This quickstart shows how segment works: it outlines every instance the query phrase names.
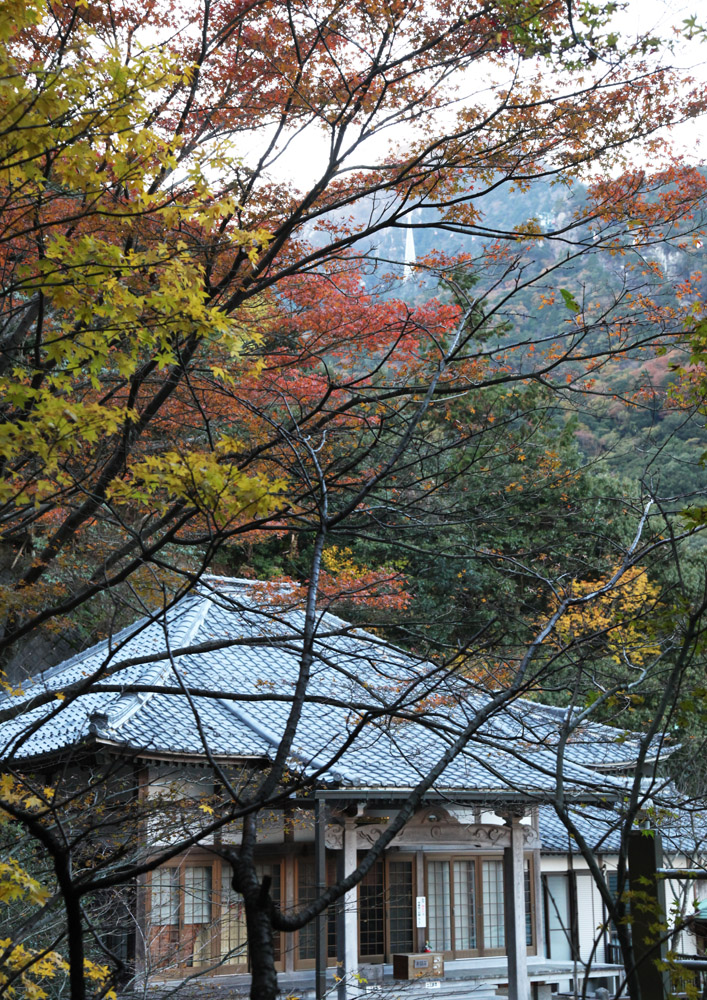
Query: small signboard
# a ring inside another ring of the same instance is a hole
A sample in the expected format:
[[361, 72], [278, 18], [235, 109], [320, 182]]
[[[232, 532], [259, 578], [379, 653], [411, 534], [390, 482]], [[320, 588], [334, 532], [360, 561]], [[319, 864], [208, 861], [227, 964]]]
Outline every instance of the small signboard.
[[416, 928], [425, 928], [427, 924], [426, 911], [426, 896], [416, 896]]

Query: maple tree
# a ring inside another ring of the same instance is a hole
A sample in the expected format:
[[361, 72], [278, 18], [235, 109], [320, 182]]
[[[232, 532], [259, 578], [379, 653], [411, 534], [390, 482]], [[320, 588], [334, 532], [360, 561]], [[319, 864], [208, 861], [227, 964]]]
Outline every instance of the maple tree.
[[[18, 582], [4, 589], [5, 649], [162, 558], [173, 545], [211, 551], [222, 538], [298, 512], [303, 476], [292, 482], [292, 440], [362, 420], [374, 425], [377, 406], [436, 393], [452, 392], [463, 381], [501, 383], [522, 377], [509, 352], [473, 360], [468, 328], [439, 337], [445, 316], [408, 315], [404, 307], [377, 321], [362, 316], [347, 353], [335, 349], [349, 335], [329, 318], [316, 337], [294, 322], [295, 349], [278, 360], [283, 305], [318, 295], [327, 282], [341, 283], [328, 308], [351, 307], [351, 286], [341, 287], [370, 238], [408, 222], [420, 204], [437, 213], [445, 230], [493, 237], [476, 266], [506, 274], [505, 295], [539, 239], [556, 236], [583, 254], [586, 225], [595, 225], [592, 250], [650, 244], [689, 213], [702, 192], [698, 174], [673, 166], [650, 176], [633, 172], [595, 184], [575, 221], [560, 234], [546, 233], [532, 220], [515, 234], [496, 232], [477, 207], [483, 191], [556, 175], [568, 182], [590, 164], [616, 165], [627, 142], [701, 109], [698, 89], [676, 93], [670, 70], [651, 71], [646, 59], [652, 40], [622, 49], [589, 6], [574, 19], [560, 3], [464, 8], [386, 4], [318, 11], [305, 4], [263, 2], [179, 7], [154, 1], [137, 10], [115, 3], [35, 3], [6, 5], [1, 26], [6, 41], [1, 162], [3, 275], [3, 542], [17, 560]], [[568, 354], [592, 368], [606, 350], [583, 349], [589, 332], [608, 323], [605, 309], [596, 318], [588, 305], [540, 358], [534, 375], [551, 378]], [[492, 108], [468, 102], [441, 118], [458, 76], [484, 59], [493, 71], [523, 63], [511, 89], [497, 89]], [[302, 192], [272, 176], [297, 134], [324, 133], [329, 147], [314, 183]], [[408, 133], [366, 169], [356, 166], [356, 155], [398, 124]], [[384, 355], [357, 377], [340, 376], [352, 356], [373, 358]], [[627, 348], [626, 315], [615, 315], [613, 350]], [[557, 264], [520, 282], [551, 281]], [[222, 417], [234, 398], [247, 413]], [[70, 574], [83, 545], [91, 555]], [[543, 63], [559, 74], [545, 82]], [[445, 269], [440, 255], [424, 266]]]
[[[0, 13], [0, 36], [6, 41], [0, 75], [0, 211], [1, 544], [13, 571], [1, 588], [5, 656], [47, 625], [59, 632], [84, 605], [125, 585], [137, 605], [187, 589], [225, 543], [289, 537], [309, 545], [309, 624], [317, 592], [399, 611], [408, 599], [405, 569], [392, 560], [357, 560], [347, 546], [387, 511], [440, 520], [435, 499], [452, 495], [465, 447], [492, 431], [499, 414], [518, 416], [517, 394], [531, 383], [554, 394], [582, 392], [613, 358], [668, 342], [682, 333], [681, 317], [659, 305], [640, 282], [610, 299], [573, 285], [573, 265], [598, 252], [635, 259], [666, 238], [689, 239], [705, 184], [703, 176], [674, 160], [653, 134], [660, 127], [702, 112], [705, 96], [668, 69], [651, 67], [652, 38], [623, 45], [596, 8], [525, 0], [476, 6], [370, 0], [354, 5], [261, 0], [198, 4], [12, 1]], [[540, 178], [567, 184], [593, 173], [584, 204], [556, 231], [534, 219], [506, 232], [483, 214], [483, 195], [504, 188], [510, 198]], [[442, 276], [453, 293], [410, 304], [412, 280], [376, 258], [376, 240], [396, 230], [433, 224], [442, 232], [476, 238], [474, 254], [437, 251], [418, 261], [414, 275]], [[277, 179], [291, 148], [316, 133], [327, 147], [309, 186]], [[503, 486], [518, 493], [557, 473], [552, 453], [529, 472], [521, 433], [510, 445], [519, 472]], [[556, 318], [552, 335], [534, 344], [512, 311], [525, 294]], [[499, 78], [486, 99], [461, 101], [458, 90], [478, 65]], [[550, 618], [581, 624], [584, 592], [560, 598]], [[11, 813], [51, 843], [59, 869], [68, 859], [27, 808], [5, 801]], [[251, 859], [244, 855], [240, 884], [255, 909], [261, 904]], [[81, 943], [73, 939], [72, 982], [78, 1000], [83, 971]], [[632, 141], [660, 165], [648, 173], [632, 166]], [[587, 645], [605, 625], [602, 601], [581, 639]], [[502, 702], [530, 684], [510, 671]], [[310, 667], [312, 633], [302, 649], [303, 687]], [[375, 295], [375, 278], [390, 269], [388, 294]], [[69, 884], [73, 932], [81, 892]], [[260, 794], [268, 798], [279, 779], [277, 768]], [[261, 914], [260, 932], [266, 942], [272, 913]], [[43, 822], [56, 823], [55, 807], [46, 805]]]
[[[62, 934], [45, 935], [45, 941], [39, 944], [36, 933], [30, 940], [27, 933], [37, 922], [37, 916], [48, 909], [53, 894], [44, 882], [28, 869], [37, 867], [31, 851], [27, 851], [21, 828], [12, 824], [10, 814], [4, 809], [0, 817], [0, 835], [3, 843], [4, 859], [0, 864], [0, 902], [4, 910], [19, 910], [13, 925], [3, 913], [3, 931], [12, 928], [9, 936], [0, 938], [0, 993], [6, 997], [26, 996], [33, 1000], [43, 1000], [57, 981], [62, 982], [70, 970], [69, 963], [57, 948]], [[53, 794], [53, 789], [45, 787], [37, 793], [24, 782], [5, 772], [1, 779], [3, 804], [11, 809], [15, 807], [36, 818]], [[93, 987], [96, 996], [114, 1000], [116, 995], [111, 986], [112, 969], [85, 956], [80, 967], [89, 990]]]

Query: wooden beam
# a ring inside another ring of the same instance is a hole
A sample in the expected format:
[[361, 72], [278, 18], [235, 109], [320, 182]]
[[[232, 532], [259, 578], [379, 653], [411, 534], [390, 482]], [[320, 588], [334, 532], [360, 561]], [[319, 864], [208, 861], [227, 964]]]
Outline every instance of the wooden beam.
[[526, 925], [525, 912], [525, 877], [523, 828], [520, 822], [521, 816], [516, 813], [504, 815], [505, 821], [509, 828], [510, 845], [504, 849], [504, 903], [506, 947], [508, 967], [508, 1000], [529, 1000], [529, 985], [527, 965]]
[[[339, 981], [338, 990], [338, 1000], [350, 1000], [361, 995], [361, 988], [356, 978], [359, 964], [358, 941], [358, 891], [356, 886], [345, 894], [339, 902], [337, 916], [337, 957]], [[345, 817], [342, 835], [342, 849], [340, 853], [338, 878], [344, 878], [357, 868], [357, 831], [352, 817]]]
[[[327, 810], [326, 803], [317, 798], [315, 802], [315, 879], [317, 896], [321, 895], [326, 889], [326, 824]], [[315, 992], [316, 1000], [323, 1000], [326, 994], [327, 944], [327, 912], [325, 910], [315, 918]]]

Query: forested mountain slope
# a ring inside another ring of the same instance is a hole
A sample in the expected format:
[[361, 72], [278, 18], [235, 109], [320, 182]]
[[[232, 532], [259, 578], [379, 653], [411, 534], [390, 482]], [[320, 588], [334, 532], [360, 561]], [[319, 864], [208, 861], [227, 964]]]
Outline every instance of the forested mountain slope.
[[[407, 218], [410, 227], [398, 226], [366, 242], [366, 252], [374, 251], [378, 264], [365, 277], [370, 289], [387, 280], [390, 293], [416, 304], [439, 292], [438, 281], [425, 264], [465, 254], [467, 270], [479, 280], [474, 292], [480, 297], [487, 293], [485, 305], [496, 328], [503, 324], [504, 336], [499, 343], [549, 344], [568, 320], [562, 289], [582, 308], [606, 309], [622, 299], [630, 312], [632, 300], [653, 301], [659, 324], [673, 323], [673, 341], [663, 353], [636, 350], [598, 369], [590, 392], [570, 393], [557, 411], [558, 422], [572, 425], [577, 446], [587, 461], [601, 460], [602, 466], [637, 486], [642, 480], [663, 496], [682, 496], [686, 504], [707, 487], [707, 478], [701, 459], [704, 449], [704, 417], [688, 405], [675, 388], [675, 369], [689, 362], [684, 325], [670, 313], [674, 306], [707, 297], [707, 239], [696, 233], [673, 232], [671, 241], [659, 240], [638, 252], [607, 253], [591, 220], [572, 234], [564, 232], [586, 205], [587, 187], [578, 181], [570, 187], [542, 180], [509, 195], [507, 187], [481, 195], [477, 202], [481, 220], [494, 220], [488, 237], [462, 235], [433, 208], [413, 210]], [[498, 284], [481, 249], [497, 233], [526, 232], [535, 229], [556, 234], [549, 240], [538, 240], [533, 249], [534, 269], [511, 281], [530, 279], [526, 289], [513, 287], [512, 299], [503, 301], [512, 281]], [[606, 349], [605, 334], [600, 323], [587, 336], [599, 352]], [[577, 253], [595, 242], [596, 253]], [[419, 266], [411, 269], [411, 248]], [[701, 220], [690, 218], [690, 226], [699, 226]]]

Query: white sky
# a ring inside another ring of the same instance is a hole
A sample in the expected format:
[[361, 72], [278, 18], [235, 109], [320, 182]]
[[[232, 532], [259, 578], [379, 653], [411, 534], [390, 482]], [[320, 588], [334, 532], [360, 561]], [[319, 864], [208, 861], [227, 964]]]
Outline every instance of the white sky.
[[[694, 14], [699, 22], [707, 23], [707, 13], [701, 15], [698, 5], [702, 0], [629, 0], [626, 10], [616, 14], [616, 27], [626, 37], [651, 33], [668, 35], [671, 27]], [[299, 186], [309, 186], [318, 176], [319, 169], [325, 161], [327, 150], [327, 139], [320, 130], [308, 129], [305, 134], [295, 138], [271, 173], [274, 178], [291, 180]], [[664, 62], [690, 72], [707, 86], [707, 39], [687, 43], [682, 39], [672, 54], [668, 53], [662, 57]], [[707, 119], [694, 119], [672, 131], [671, 137], [676, 148], [684, 155], [695, 161], [707, 161]], [[377, 142], [370, 142], [368, 161], [383, 154], [389, 139], [406, 135], [400, 127], [396, 133], [389, 132]], [[356, 163], [361, 162], [360, 153]]]
[[[627, 10], [617, 15], [617, 26], [627, 35], [652, 33], [668, 37], [672, 26], [681, 25], [682, 21], [694, 15], [698, 23], [707, 26], [707, 12], [703, 5], [703, 0], [630, 0]], [[683, 38], [679, 40], [673, 53], [666, 53], [665, 62], [683, 70], [707, 87], [707, 36], [701, 40], [697, 38], [689, 42]], [[672, 140], [679, 151], [698, 162], [707, 161], [707, 118], [693, 120], [673, 129], [671, 133]]]

